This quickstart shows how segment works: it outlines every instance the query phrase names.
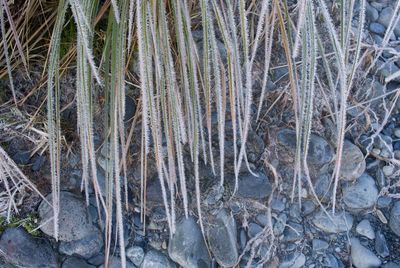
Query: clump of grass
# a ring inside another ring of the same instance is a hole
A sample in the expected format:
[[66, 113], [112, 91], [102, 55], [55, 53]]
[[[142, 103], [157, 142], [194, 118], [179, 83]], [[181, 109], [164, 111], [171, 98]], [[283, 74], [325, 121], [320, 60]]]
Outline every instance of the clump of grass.
[[7, 221], [11, 221], [10, 220], [14, 212], [17, 215], [19, 211], [18, 208], [28, 191], [33, 191], [37, 193], [41, 198], [45, 199], [43, 195], [39, 192], [33, 183], [28, 179], [4, 150], [1, 146], [0, 148], [0, 186], [2, 190], [0, 194], [0, 212], [6, 214]]
[[[286, 1], [271, 0], [255, 1], [223, 1], [211, 0], [189, 1], [174, 0], [170, 1], [110, 0], [101, 5], [99, 1], [60, 0], [53, 25], [47, 60], [47, 96], [48, 140], [51, 165], [55, 238], [58, 233], [61, 140], [60, 121], [60, 90], [59, 85], [61, 57], [76, 48], [76, 95], [82, 164], [82, 189], [89, 200], [88, 185], [93, 184], [99, 213], [104, 213], [106, 218], [106, 262], [111, 249], [112, 217], [115, 208], [117, 217], [116, 226], [123, 267], [125, 267], [123, 220], [124, 200], [128, 205], [127, 184], [127, 150], [119, 145], [129, 146], [124, 123], [127, 66], [134, 53], [138, 53], [142, 134], [141, 138], [141, 212], [145, 213], [145, 191], [147, 160], [150, 154], [154, 155], [170, 232], [175, 233], [176, 195], [181, 194], [184, 214], [189, 216], [189, 206], [184, 159], [185, 146], [194, 165], [195, 195], [200, 225], [203, 232], [199, 164], [201, 158], [219, 178], [218, 184], [224, 185], [226, 124], [231, 124], [234, 144], [240, 143], [239, 147], [234, 146], [234, 158], [233, 162], [235, 179], [234, 195], [238, 189], [239, 172], [244, 164], [251, 173], [246, 152], [248, 134], [252, 127], [253, 83], [252, 73], [257, 60], [264, 63], [261, 92], [256, 115], [258, 121], [263, 108], [275, 36], [279, 35], [289, 71], [289, 88], [292, 101], [297, 141], [292, 197], [297, 189], [300, 204], [302, 177], [306, 177], [311, 192], [315, 195], [308, 168], [307, 157], [314, 113], [315, 83], [318, 78], [317, 65], [321, 64], [324, 68], [333, 100], [331, 109], [337, 128], [337, 155], [334, 173], [333, 211], [335, 209], [343, 143], [347, 124], [346, 120], [347, 100], [351, 91], [356, 70], [360, 66], [361, 36], [365, 19], [365, 0], [360, 1], [361, 5], [357, 35], [351, 39], [351, 29], [355, 1], [340, 1], [340, 27], [336, 28], [325, 0], [299, 0], [296, 11], [297, 20], [294, 24]], [[102, 193], [97, 181], [96, 158], [94, 144], [94, 97], [96, 88], [101, 88], [105, 93], [104, 140], [108, 142], [107, 159], [106, 193]], [[95, 25], [104, 14], [108, 14], [104, 42], [100, 46], [95, 39]], [[333, 67], [325, 56], [326, 47], [319, 32], [323, 29], [328, 33], [337, 67]], [[203, 35], [202, 50], [198, 48], [193, 37], [193, 16], [199, 17]], [[3, 14], [7, 6], [6, 0], [0, 0], [2, 36], [7, 36]], [[76, 46], [66, 51], [63, 42], [76, 34]], [[228, 55], [224, 60], [217, 45], [218, 37], [222, 40]], [[19, 172], [5, 157], [3, 169]], [[65, 27], [65, 16], [70, 10], [74, 24]], [[2, 44], [11, 80], [11, 64], [7, 57], [8, 47]], [[212, 145], [215, 132], [217, 132], [218, 152], [213, 154]], [[320, 9], [324, 24], [318, 26], [315, 11]], [[100, 62], [94, 57], [93, 49], [102, 49]], [[217, 125], [213, 130], [212, 117], [216, 113]], [[258, 60], [258, 53], [262, 46], [264, 58]], [[354, 53], [350, 56], [351, 46], [355, 46]], [[336, 91], [341, 93], [337, 101]], [[2, 181], [10, 180], [10, 175]], [[16, 102], [16, 93], [12, 90]]]

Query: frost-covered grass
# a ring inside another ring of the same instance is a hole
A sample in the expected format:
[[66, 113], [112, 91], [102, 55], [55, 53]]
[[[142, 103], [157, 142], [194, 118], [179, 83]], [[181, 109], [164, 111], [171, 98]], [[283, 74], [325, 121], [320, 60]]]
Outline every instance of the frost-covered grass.
[[[325, 76], [333, 101], [330, 108], [337, 132], [335, 169], [332, 177], [334, 182], [333, 211], [335, 207], [343, 144], [346, 128], [347, 102], [356, 71], [361, 61], [361, 35], [365, 19], [365, 0], [359, 1], [358, 28], [354, 36], [352, 26], [355, 0], [342, 0], [338, 3], [340, 12], [339, 27], [335, 27], [331, 10], [325, 0], [298, 0], [294, 14], [289, 14], [287, 1], [276, 0], [245, 1], [191, 0], [173, 0], [169, 1], [111, 0], [102, 4], [97, 0], [60, 0], [55, 4], [54, 17], [50, 22], [51, 36], [46, 64], [47, 76], [47, 115], [48, 141], [51, 166], [55, 235], [57, 239], [60, 183], [60, 157], [61, 147], [59, 78], [62, 62], [60, 58], [62, 34], [67, 20], [74, 20], [76, 29], [76, 45], [70, 49], [76, 51], [76, 102], [83, 174], [82, 187], [88, 200], [88, 186], [93, 184], [100, 213], [106, 214], [106, 241], [107, 257], [111, 248], [112, 210], [116, 208], [118, 234], [123, 266], [125, 266], [122, 216], [127, 197], [127, 173], [126, 150], [119, 145], [128, 144], [124, 121], [127, 67], [134, 53], [138, 53], [140, 76], [142, 138], [141, 159], [142, 171], [141, 180], [144, 187], [148, 153], [154, 154], [170, 231], [175, 232], [175, 190], [182, 196], [184, 213], [188, 215], [188, 197], [183, 156], [184, 146], [188, 146], [194, 167], [197, 210], [202, 230], [199, 167], [199, 159], [204, 159], [214, 173], [219, 169], [219, 184], [224, 185], [224, 148], [226, 119], [229, 115], [233, 131], [233, 143], [240, 141], [240, 148], [234, 147], [235, 192], [237, 192], [239, 171], [244, 164], [251, 172], [246, 155], [246, 141], [252, 124], [251, 107], [254, 102], [252, 72], [256, 61], [263, 63], [262, 89], [257, 110], [257, 121], [262, 111], [273, 47], [278, 38], [285, 54], [289, 75], [289, 84], [295, 118], [297, 138], [295, 171], [292, 194], [294, 198], [296, 189], [301, 190], [302, 177], [306, 177], [312, 193], [313, 189], [306, 161], [313, 120], [316, 77]], [[104, 136], [109, 145], [106, 194], [102, 194], [97, 181], [96, 158], [94, 145], [93, 98], [96, 88], [104, 89], [106, 107]], [[3, 54], [14, 102], [20, 102], [13, 87], [12, 72], [16, 62], [11, 62], [10, 51], [26, 66], [28, 61], [25, 56], [28, 49], [21, 42], [6, 0], [0, 0], [0, 12]], [[1, 180], [8, 183], [20, 171], [1, 150]], [[95, 57], [93, 47], [99, 48], [95, 25], [103, 15], [108, 17], [101, 57]], [[218, 121], [218, 163], [214, 158], [211, 148], [212, 138], [212, 115], [215, 110]], [[192, 34], [195, 19], [200, 18], [203, 35], [203, 46], [200, 53]], [[334, 65], [326, 56], [326, 36], [321, 36], [320, 29], [328, 33], [330, 51], [334, 56]], [[216, 40], [221, 38], [227, 52], [227, 59], [222, 59]], [[316, 74], [318, 63], [324, 67], [324, 74]], [[388, 28], [384, 42], [388, 40], [392, 27]], [[391, 25], [396, 25], [397, 16], [392, 19]], [[316, 11], [320, 15], [317, 27]], [[66, 17], [67, 12], [73, 13], [71, 18]], [[203, 128], [203, 120], [208, 128]]]

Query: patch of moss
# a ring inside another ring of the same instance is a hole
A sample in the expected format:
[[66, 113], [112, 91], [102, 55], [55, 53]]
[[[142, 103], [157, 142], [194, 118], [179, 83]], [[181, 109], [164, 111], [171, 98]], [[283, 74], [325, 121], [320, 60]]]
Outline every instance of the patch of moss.
[[38, 226], [39, 219], [37, 214], [35, 213], [30, 213], [25, 217], [23, 218], [16, 216], [11, 217], [10, 222], [7, 222], [7, 219], [4, 217], [0, 217], [0, 234], [2, 234], [6, 228], [13, 227], [19, 227], [19, 226], [23, 227], [26, 231], [34, 236], [38, 236], [41, 234], [39, 230], [35, 230]]

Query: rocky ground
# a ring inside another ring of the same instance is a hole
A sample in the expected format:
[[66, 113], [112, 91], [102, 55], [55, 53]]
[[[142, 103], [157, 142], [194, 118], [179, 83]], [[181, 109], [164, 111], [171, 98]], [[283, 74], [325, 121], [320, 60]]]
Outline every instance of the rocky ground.
[[[129, 267], [155, 268], [180, 267], [265, 267], [293, 268], [300, 267], [353, 267], [361, 268], [378, 267], [393, 268], [400, 267], [400, 164], [400, 101], [388, 116], [388, 98], [378, 98], [364, 106], [354, 105], [392, 91], [400, 86], [400, 79], [385, 85], [379, 81], [400, 70], [400, 24], [398, 24], [389, 43], [390, 49], [384, 51], [377, 64], [379, 68], [357, 86], [363, 90], [357, 90], [350, 100], [349, 119], [351, 126], [346, 137], [341, 170], [336, 213], [332, 215], [332, 175], [335, 147], [335, 139], [330, 121], [326, 118], [316, 121], [315, 132], [311, 137], [308, 161], [315, 193], [329, 213], [324, 212], [304, 179], [300, 193], [295, 191], [292, 203], [293, 169], [296, 138], [290, 111], [278, 113], [275, 106], [267, 117], [250, 131], [247, 153], [251, 168], [258, 176], [252, 174], [243, 167], [239, 179], [239, 190], [235, 197], [231, 198], [234, 180], [232, 163], [234, 143], [227, 130], [225, 184], [223, 188], [218, 185], [219, 178], [213, 175], [209, 166], [200, 166], [205, 241], [200, 228], [194, 196], [193, 167], [189, 157], [185, 159], [191, 212], [187, 219], [180, 210], [175, 234], [170, 237], [155, 168], [149, 160], [146, 220], [142, 223], [140, 215], [140, 166], [136, 154], [130, 155], [129, 184], [129, 209], [125, 214], [126, 255]], [[51, 208], [35, 194], [25, 198], [20, 215], [12, 224], [1, 222], [0, 253], [0, 267], [104, 267], [104, 219], [98, 216], [94, 195], [90, 192], [90, 204], [88, 208], [80, 189], [81, 172], [79, 150], [70, 149], [63, 155], [62, 168], [60, 227], [59, 241], [52, 240]], [[15, 137], [2, 143], [10, 155], [42, 192], [48, 193], [47, 199], [51, 201], [48, 157], [39, 150], [32, 155], [32, 145], [23, 137]], [[379, 46], [394, 9], [392, 1], [378, 0], [367, 3], [367, 23], [364, 35], [365, 46]], [[268, 88], [270, 96], [280, 95], [287, 82], [285, 68], [274, 69]], [[63, 126], [68, 142], [73, 143], [75, 130], [74, 106], [63, 111], [63, 118], [72, 124]], [[105, 187], [104, 163], [105, 156], [99, 133], [97, 140], [100, 187]], [[121, 267], [118, 246], [113, 249], [109, 267]], [[135, 102], [128, 97], [127, 119], [133, 117]], [[139, 152], [140, 144], [134, 140], [131, 152]], [[65, 87], [73, 85], [73, 77], [63, 82]], [[301, 207], [297, 202], [299, 193], [302, 199]], [[372, 85], [370, 90], [365, 90], [365, 85]], [[273, 118], [273, 111], [281, 116]], [[39, 225], [39, 230], [32, 230]]]

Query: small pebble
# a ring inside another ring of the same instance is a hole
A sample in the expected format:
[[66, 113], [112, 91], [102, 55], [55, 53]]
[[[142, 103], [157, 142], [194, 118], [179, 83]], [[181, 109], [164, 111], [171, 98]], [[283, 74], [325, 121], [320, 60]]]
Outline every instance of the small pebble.
[[312, 245], [313, 251], [318, 252], [318, 251], [322, 251], [328, 249], [329, 245], [326, 241], [319, 239], [313, 239], [312, 241]]
[[282, 212], [285, 208], [285, 203], [281, 200], [283, 199], [279, 199], [275, 198], [271, 201], [271, 206], [273, 210], [280, 212]]
[[382, 35], [385, 31], [385, 27], [382, 25], [378, 23], [374, 23], [376, 22], [372, 23], [371, 23], [369, 27], [370, 31], [374, 33]]
[[314, 203], [310, 200], [306, 200], [302, 205], [302, 211], [303, 215], [307, 215], [306, 216], [310, 214], [314, 211], [316, 207]]
[[380, 208], [388, 208], [390, 205], [392, 201], [392, 198], [387, 196], [380, 196], [377, 201], [377, 207]]
[[255, 237], [256, 235], [263, 231], [263, 228], [257, 224], [255, 223], [250, 223], [249, 226], [248, 232], [248, 236], [251, 238]]
[[375, 233], [371, 225], [370, 221], [364, 219], [357, 225], [356, 229], [357, 233], [368, 238], [372, 240], [375, 239]]
[[376, 155], [380, 155], [381, 151], [379, 148], [374, 148], [372, 151], [372, 153]]
[[376, 233], [375, 248], [376, 252], [382, 257], [385, 258], [389, 256], [390, 254], [389, 249], [387, 244], [386, 239], [383, 233], [379, 230]]
[[292, 204], [289, 209], [289, 215], [294, 219], [299, 219], [301, 218], [301, 214], [299, 205], [297, 204]]
[[268, 225], [269, 225], [269, 220], [267, 215], [263, 214], [260, 214], [256, 216], [256, 220], [260, 225], [264, 227]]
[[247, 237], [245, 232], [244, 229], [241, 229], [240, 231], [239, 242], [240, 242], [239, 244], [241, 249], [243, 250], [245, 247], [247, 243]]
[[389, 225], [391, 229], [396, 235], [400, 237], [400, 201], [396, 201], [396, 202], [392, 208], [390, 214], [390, 216]]
[[286, 223], [288, 218], [286, 214], [285, 213], [281, 213], [277, 218], [275, 223], [273, 227], [273, 229], [274, 235], [278, 236], [282, 234], [286, 226]]
[[385, 149], [381, 149], [383, 150], [381, 151], [380, 155], [385, 158], [389, 158], [391, 154], [389, 150]]
[[394, 131], [394, 135], [398, 138], [400, 138], [400, 128], [396, 128]]
[[394, 172], [394, 166], [390, 165], [387, 165], [383, 167], [382, 170], [385, 176], [387, 176], [387, 177], [392, 175]]
[[381, 210], [377, 209], [376, 212], [377, 216], [382, 223], [387, 224], [388, 222], [386, 218]]
[[394, 151], [399, 150], [400, 150], [400, 141], [398, 140], [394, 142], [393, 145], [393, 149]]
[[297, 268], [304, 267], [305, 261], [306, 263], [306, 258], [304, 254], [302, 253], [295, 252], [284, 256], [284, 257], [281, 261], [279, 268]]
[[134, 246], [129, 248], [126, 250], [126, 255], [130, 261], [136, 265], [136, 266], [140, 266], [142, 264], [144, 256], [144, 252], [142, 248], [138, 246]]

